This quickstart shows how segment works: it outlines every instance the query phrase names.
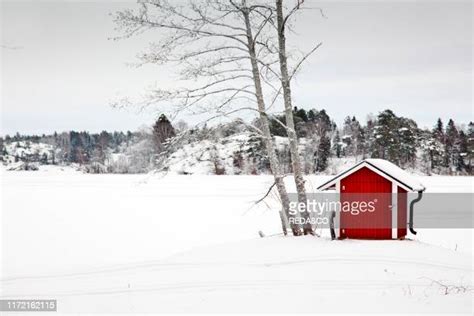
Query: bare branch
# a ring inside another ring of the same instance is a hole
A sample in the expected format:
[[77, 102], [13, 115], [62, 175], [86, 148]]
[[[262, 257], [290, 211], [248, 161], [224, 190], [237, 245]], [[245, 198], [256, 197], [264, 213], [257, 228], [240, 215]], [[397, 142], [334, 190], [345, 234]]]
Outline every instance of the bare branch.
[[308, 57], [314, 53], [318, 48], [322, 46], [322, 42], [319, 42], [314, 48], [304, 55], [301, 59], [296, 65], [289, 77], [290, 79], [291, 80], [302, 65]]

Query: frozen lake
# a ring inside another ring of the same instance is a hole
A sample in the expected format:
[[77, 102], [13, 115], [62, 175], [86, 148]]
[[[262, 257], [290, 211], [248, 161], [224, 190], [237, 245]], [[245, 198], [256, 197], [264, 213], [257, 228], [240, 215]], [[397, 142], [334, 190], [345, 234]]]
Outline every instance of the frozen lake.
[[[411, 300], [407, 306], [422, 311], [457, 308], [460, 312], [472, 308], [472, 292], [451, 295], [439, 301], [439, 286], [433, 280], [472, 286], [472, 230], [420, 230], [418, 236], [408, 235], [415, 241], [338, 241], [332, 243], [325, 238], [258, 238], [258, 230], [270, 235], [281, 233], [278, 213], [263, 204], [253, 206], [254, 202], [265, 194], [272, 181], [271, 176], [171, 176], [163, 177], [140, 175], [91, 175], [70, 171], [51, 170], [35, 172], [2, 172], [2, 297], [24, 297], [44, 295], [61, 298], [63, 311], [78, 311], [77, 306], [81, 303], [81, 311], [149, 311], [151, 307], [144, 302], [148, 299], [166, 298], [156, 311], [218, 311], [229, 303], [234, 294], [254, 305], [254, 311], [265, 310], [262, 304], [269, 303], [289, 289], [310, 291], [301, 297], [320, 296], [325, 284], [334, 291], [344, 293], [347, 287], [334, 288], [331, 282], [360, 282], [362, 292], [373, 298], [387, 294], [400, 295], [400, 300]], [[430, 192], [473, 192], [472, 177], [419, 177]], [[353, 277], [347, 274], [343, 280], [335, 267], [344, 267], [357, 259]], [[321, 280], [325, 273], [305, 278], [314, 269], [334, 272], [338, 277]], [[312, 176], [308, 184], [311, 189], [326, 180], [324, 176]], [[372, 281], [363, 285], [362, 278], [374, 269], [381, 269]], [[336, 302], [328, 296], [326, 302], [323, 295], [320, 305], [323, 311]], [[188, 292], [174, 296], [175, 287], [189, 283]], [[124, 293], [142, 304], [140, 309], [134, 304], [122, 301]], [[246, 288], [259, 294], [260, 301], [237, 289]], [[294, 268], [281, 262], [302, 262], [293, 267], [299, 271], [294, 278], [289, 277]], [[430, 294], [418, 305], [415, 298], [422, 300], [422, 288]], [[219, 305], [204, 304], [207, 299], [221, 300]], [[163, 266], [173, 267], [184, 266], [181, 270], [166, 270]], [[187, 300], [187, 307], [179, 308], [181, 299]], [[97, 296], [109, 303], [97, 304]], [[297, 311], [308, 311], [308, 306], [302, 305]], [[385, 288], [383, 281], [390, 278]]]

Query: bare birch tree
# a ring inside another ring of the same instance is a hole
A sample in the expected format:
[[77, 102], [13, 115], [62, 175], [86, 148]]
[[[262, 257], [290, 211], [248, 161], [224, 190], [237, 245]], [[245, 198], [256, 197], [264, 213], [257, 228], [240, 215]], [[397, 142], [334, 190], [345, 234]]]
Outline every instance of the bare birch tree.
[[290, 83], [293, 77], [304, 61], [320, 47], [323, 43], [318, 43], [315, 47], [296, 61], [293, 70], [289, 70], [287, 49], [286, 44], [286, 34], [288, 22], [292, 16], [300, 10], [304, 0], [295, 0], [295, 5], [284, 12], [283, 0], [274, 0], [274, 6], [269, 3], [261, 4], [260, 11], [262, 7], [267, 11], [273, 12], [273, 16], [269, 24], [273, 27], [276, 32], [277, 43], [274, 48], [271, 42], [263, 46], [271, 53], [278, 55], [279, 65], [278, 71], [268, 66], [266, 73], [279, 80], [282, 88], [275, 90], [274, 102], [281, 93], [283, 94], [284, 111], [286, 124], [278, 121], [285, 129], [288, 135], [291, 163], [298, 197], [299, 207], [302, 211], [301, 215], [304, 220], [303, 229], [303, 234], [314, 234], [310, 216], [307, 207], [307, 199], [303, 169], [299, 152], [297, 135], [294, 122], [292, 96]]
[[295, 183], [298, 197], [298, 201], [303, 212], [302, 216], [305, 221], [303, 225], [303, 230], [304, 234], [314, 234], [307, 208], [307, 198], [302, 166], [298, 146], [298, 141], [294, 123], [293, 112], [293, 108], [290, 83], [290, 77], [288, 69], [288, 61], [286, 49], [286, 36], [285, 34], [286, 24], [291, 15], [299, 9], [300, 5], [304, 0], [297, 0], [296, 6], [285, 16], [283, 12], [283, 0], [276, 0], [276, 27], [278, 39], [278, 51], [280, 70], [280, 78], [283, 94], [286, 121], [287, 133], [289, 141], [290, 153], [291, 160]]
[[[255, 111], [259, 117], [260, 128], [249, 126], [263, 138], [267, 155], [274, 178], [274, 182], [281, 200], [283, 212], [281, 216], [283, 230], [286, 235], [286, 218], [293, 218], [290, 209], [290, 202], [284, 181], [284, 175], [276, 154], [276, 149], [270, 131], [267, 109], [263, 89], [261, 67], [267, 69], [279, 61], [274, 59], [270, 50], [266, 49], [268, 41], [266, 30], [273, 15], [272, 11], [259, 4], [249, 5], [246, 0], [234, 1], [215, 0], [191, 1], [184, 7], [175, 1], [141, 0], [139, 10], [125, 10], [115, 14], [115, 21], [120, 30], [124, 32], [124, 37], [130, 37], [151, 30], [157, 30], [160, 37], [158, 42], [151, 44], [150, 51], [140, 56], [143, 63], [149, 63], [173, 66], [180, 76], [179, 80], [185, 82], [182, 88], [174, 89], [155, 88], [151, 90], [146, 99], [139, 104], [143, 107], [154, 105], [173, 104], [174, 112], [189, 111], [193, 113], [206, 113], [213, 112], [217, 116], [230, 116], [242, 111]], [[290, 226], [294, 235], [301, 235], [300, 228], [296, 221], [290, 221]], [[125, 99], [124, 104], [130, 104]]]

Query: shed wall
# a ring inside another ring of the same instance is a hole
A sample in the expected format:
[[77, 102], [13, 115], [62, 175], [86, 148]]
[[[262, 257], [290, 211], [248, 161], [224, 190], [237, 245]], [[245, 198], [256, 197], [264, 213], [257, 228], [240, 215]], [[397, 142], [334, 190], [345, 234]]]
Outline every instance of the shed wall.
[[[366, 167], [365, 167], [341, 179], [341, 202], [364, 201], [368, 203], [375, 198], [377, 199], [376, 207], [375, 211], [371, 213], [367, 212], [356, 215], [346, 212], [341, 212], [341, 225], [340, 234], [341, 238], [379, 239], [392, 239], [391, 225], [392, 221], [390, 208], [391, 202], [392, 182], [374, 172]], [[365, 228], [349, 228], [352, 226], [362, 226]]]

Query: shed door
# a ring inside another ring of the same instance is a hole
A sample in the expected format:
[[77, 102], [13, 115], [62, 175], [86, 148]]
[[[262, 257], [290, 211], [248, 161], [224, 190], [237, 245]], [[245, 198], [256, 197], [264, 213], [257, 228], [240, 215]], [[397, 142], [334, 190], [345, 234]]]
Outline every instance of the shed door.
[[397, 213], [398, 211], [397, 218], [397, 238], [402, 238], [406, 236], [407, 234], [407, 191], [400, 187], [398, 187], [397, 196], [397, 201], [398, 199], [397, 206]]
[[382, 239], [392, 239], [391, 224], [392, 220], [391, 215], [391, 199], [392, 183], [388, 180], [374, 172], [366, 167], [363, 168], [342, 179], [340, 184], [341, 194], [341, 203], [353, 203], [354, 201], [370, 203], [368, 202], [374, 202], [375, 210], [372, 212], [361, 212], [356, 215], [349, 212], [341, 212], [340, 221], [340, 238]]

